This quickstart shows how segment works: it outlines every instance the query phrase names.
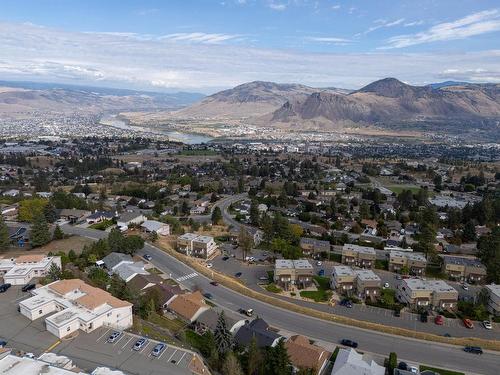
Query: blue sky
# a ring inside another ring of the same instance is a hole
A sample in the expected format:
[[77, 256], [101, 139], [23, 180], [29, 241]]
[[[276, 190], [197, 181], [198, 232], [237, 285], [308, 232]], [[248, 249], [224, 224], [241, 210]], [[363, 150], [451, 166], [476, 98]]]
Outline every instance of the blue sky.
[[354, 1], [330, 0], [171, 0], [167, 1], [67, 0], [1, 0], [0, 9], [0, 78], [63, 82], [161, 90], [181, 89], [208, 93], [251, 80], [271, 80], [279, 82], [295, 82], [318, 86], [357, 88], [376, 79], [392, 76], [413, 84], [422, 84], [449, 79], [500, 82], [500, 2], [496, 1], [472, 0], [415, 1], [377, 0]]

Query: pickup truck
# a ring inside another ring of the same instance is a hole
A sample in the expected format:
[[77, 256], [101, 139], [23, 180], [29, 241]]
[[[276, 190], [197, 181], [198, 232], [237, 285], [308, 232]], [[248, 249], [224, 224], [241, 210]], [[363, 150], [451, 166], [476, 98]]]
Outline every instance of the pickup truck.
[[249, 317], [253, 316], [253, 309], [245, 309], [241, 308], [237, 311], [241, 314], [247, 315]]

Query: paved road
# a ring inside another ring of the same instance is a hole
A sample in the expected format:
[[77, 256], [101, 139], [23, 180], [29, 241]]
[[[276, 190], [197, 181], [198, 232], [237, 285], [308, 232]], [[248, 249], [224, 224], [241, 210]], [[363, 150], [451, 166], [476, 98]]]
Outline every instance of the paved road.
[[[252, 299], [221, 286], [212, 286], [209, 279], [201, 275], [186, 265], [156, 247], [146, 244], [143, 250], [139, 251], [140, 255], [147, 253], [152, 255], [154, 265], [173, 278], [181, 281], [183, 285], [189, 288], [198, 287], [213, 295], [216, 303], [225, 308], [234, 311], [240, 308], [253, 308], [257, 316], [261, 316], [273, 326], [289, 331], [305, 335], [311, 338], [327, 342], [336, 343], [343, 338], [348, 338], [358, 341], [360, 350], [386, 356], [392, 351], [397, 351], [399, 358], [435, 366], [439, 366], [478, 374], [497, 375], [500, 361], [500, 354], [489, 352], [479, 356], [464, 353], [462, 349], [458, 347], [394, 336], [333, 323], [309, 317], [286, 310]], [[96, 239], [105, 237], [106, 233], [94, 230], [67, 226], [62, 229], [67, 233], [71, 233], [85, 236]]]

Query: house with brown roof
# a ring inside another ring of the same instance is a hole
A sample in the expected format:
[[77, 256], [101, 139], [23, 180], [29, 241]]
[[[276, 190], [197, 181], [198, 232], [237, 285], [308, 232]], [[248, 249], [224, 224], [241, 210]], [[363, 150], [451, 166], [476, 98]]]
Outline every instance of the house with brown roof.
[[14, 285], [24, 285], [28, 283], [33, 279], [43, 277], [47, 274], [53, 263], [61, 270], [61, 256], [46, 256], [42, 254], [27, 254], [16, 257], [0, 258], [0, 277], [3, 277], [4, 282]]
[[191, 323], [195, 321], [199, 317], [201, 313], [209, 309], [210, 308], [206, 303], [203, 296], [200, 291], [196, 291], [196, 292], [177, 295], [172, 301], [167, 304], [167, 309], [175, 314], [180, 318]]
[[321, 374], [327, 365], [330, 357], [331, 353], [325, 350], [325, 349], [310, 342], [309, 338], [299, 335], [294, 335], [287, 340], [285, 344], [291, 362], [296, 370], [312, 369], [314, 374]]
[[45, 325], [48, 331], [60, 338], [67, 336], [79, 330], [90, 332], [100, 327], [105, 326], [122, 330], [132, 327], [132, 304], [114, 297], [109, 293], [99, 288], [93, 287], [78, 279], [56, 281], [32, 291], [33, 296], [20, 302], [19, 309], [21, 314], [33, 321], [46, 316]]

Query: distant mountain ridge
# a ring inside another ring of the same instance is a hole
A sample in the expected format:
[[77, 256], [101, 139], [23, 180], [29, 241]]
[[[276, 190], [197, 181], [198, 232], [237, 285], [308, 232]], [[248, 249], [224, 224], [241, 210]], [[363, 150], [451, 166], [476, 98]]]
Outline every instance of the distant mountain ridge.
[[106, 111], [139, 110], [150, 110], [167, 109], [171, 110], [191, 104], [203, 98], [203, 94], [181, 92], [177, 93], [160, 93], [134, 90], [83, 86], [34, 82], [0, 81], [0, 115], [12, 116], [14, 114], [36, 111], [45, 112], [85, 112], [92, 113]]

